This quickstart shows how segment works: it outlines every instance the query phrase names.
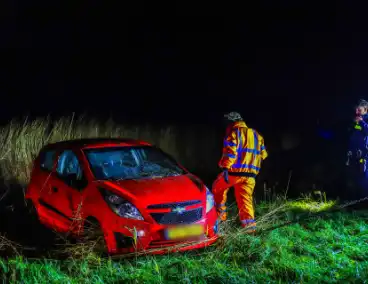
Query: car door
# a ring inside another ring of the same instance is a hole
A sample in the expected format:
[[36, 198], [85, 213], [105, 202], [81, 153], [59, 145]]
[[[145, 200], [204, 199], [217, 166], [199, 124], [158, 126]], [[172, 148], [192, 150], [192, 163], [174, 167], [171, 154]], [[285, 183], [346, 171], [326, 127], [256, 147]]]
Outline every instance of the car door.
[[49, 193], [46, 206], [55, 213], [63, 224], [59, 226], [62, 231], [69, 230], [67, 231], [74, 230], [74, 226], [81, 212], [82, 198], [83, 189], [87, 186], [87, 183], [78, 157], [74, 151], [70, 149], [60, 152], [55, 170], [52, 174], [47, 183], [47, 186]]
[[63, 231], [67, 230], [70, 226], [71, 221], [69, 217], [65, 216], [60, 209], [63, 208], [64, 201], [58, 189], [55, 185], [56, 173], [56, 169], [60, 152], [59, 150], [52, 150], [50, 151], [46, 151], [41, 154], [40, 163], [40, 170], [37, 174], [36, 178], [33, 177], [33, 185], [39, 189], [39, 193], [38, 204], [40, 205], [39, 214], [41, 219], [58, 231]]

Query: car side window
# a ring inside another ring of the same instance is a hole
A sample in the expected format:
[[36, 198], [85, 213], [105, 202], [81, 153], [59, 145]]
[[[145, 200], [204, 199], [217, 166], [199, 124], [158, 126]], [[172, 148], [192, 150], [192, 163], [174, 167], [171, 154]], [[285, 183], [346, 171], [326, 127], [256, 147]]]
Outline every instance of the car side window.
[[56, 151], [54, 150], [51, 150], [41, 153], [40, 161], [40, 165], [41, 169], [51, 172], [53, 168], [56, 161]]
[[70, 186], [79, 188], [82, 187], [82, 183], [84, 180], [83, 171], [80, 163], [75, 153], [71, 150], [65, 150], [65, 151], [61, 153], [59, 157], [56, 171], [59, 177], [66, 181]]

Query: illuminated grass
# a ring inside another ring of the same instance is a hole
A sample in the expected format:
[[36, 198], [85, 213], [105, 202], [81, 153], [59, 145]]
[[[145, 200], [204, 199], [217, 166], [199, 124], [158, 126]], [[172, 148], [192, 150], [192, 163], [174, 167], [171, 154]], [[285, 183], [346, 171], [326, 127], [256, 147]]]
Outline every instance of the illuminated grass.
[[292, 210], [296, 210], [314, 212], [320, 212], [328, 210], [334, 208], [336, 205], [336, 201], [331, 200], [331, 201], [322, 202], [312, 201], [299, 200], [297, 201], [291, 201], [287, 203], [287, 208]]

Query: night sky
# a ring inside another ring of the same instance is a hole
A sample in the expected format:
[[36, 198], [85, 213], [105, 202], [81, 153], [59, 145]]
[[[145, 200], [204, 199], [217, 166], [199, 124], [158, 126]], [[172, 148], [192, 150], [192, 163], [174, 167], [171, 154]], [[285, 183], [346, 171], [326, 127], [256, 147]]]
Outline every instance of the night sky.
[[292, 3], [279, 6], [269, 3], [260, 7], [239, 11], [218, 7], [218, 11], [210, 8], [208, 15], [173, 4], [171, 14], [161, 10], [161, 14], [149, 15], [150, 7], [144, 6], [128, 10], [102, 6], [96, 1], [89, 1], [72, 7], [62, 7], [55, 3], [13, 3], [8, 5], [1, 27], [1, 51], [0, 78], [1, 106], [0, 119], [3, 124], [14, 116], [58, 114], [89, 112], [100, 116], [112, 114], [119, 119], [148, 122], [217, 124], [221, 120], [223, 112], [235, 110], [241, 112], [249, 125], [265, 129], [280, 129], [314, 127], [318, 121], [328, 127], [338, 124], [349, 116], [352, 104], [359, 98], [368, 98], [367, 75], [367, 34], [357, 15], [351, 13], [351, 8], [344, 5], [309, 7], [302, 3]]

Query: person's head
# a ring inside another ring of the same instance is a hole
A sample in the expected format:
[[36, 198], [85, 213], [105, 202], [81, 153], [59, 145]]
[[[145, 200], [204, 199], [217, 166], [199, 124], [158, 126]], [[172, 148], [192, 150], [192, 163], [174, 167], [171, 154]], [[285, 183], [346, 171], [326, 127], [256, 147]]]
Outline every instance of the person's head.
[[229, 113], [224, 115], [224, 117], [228, 122], [232, 122], [241, 121], [243, 120], [241, 116], [238, 112], [231, 112]]
[[358, 116], [362, 116], [367, 114], [368, 110], [368, 102], [365, 100], [360, 100], [357, 106], [356, 107], [356, 115]]

